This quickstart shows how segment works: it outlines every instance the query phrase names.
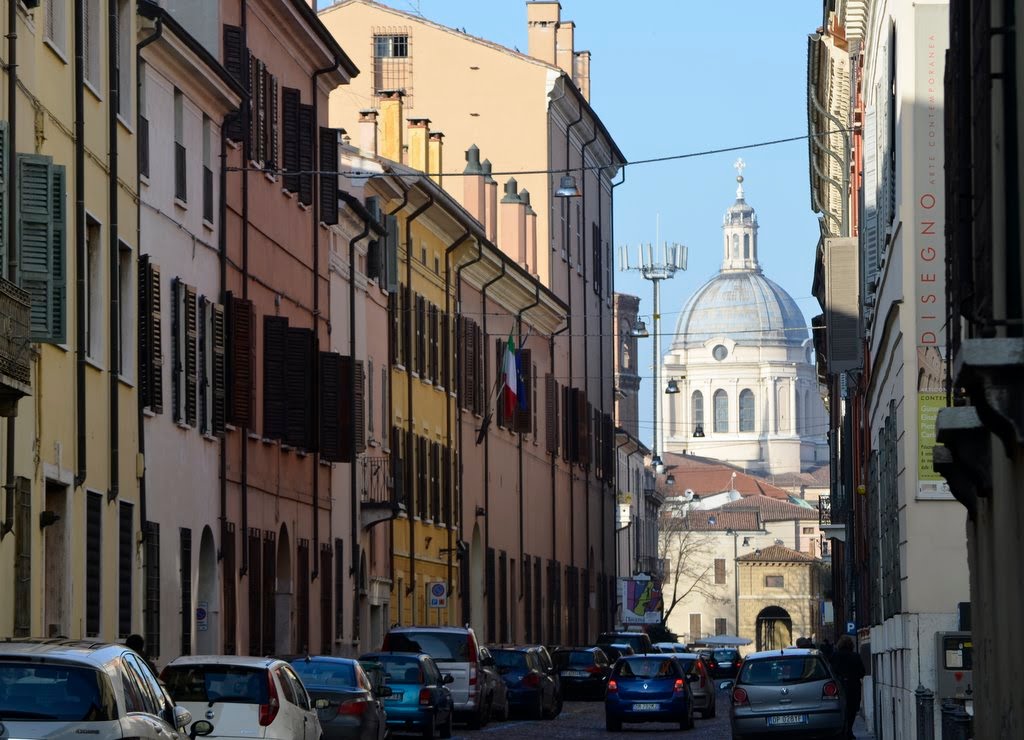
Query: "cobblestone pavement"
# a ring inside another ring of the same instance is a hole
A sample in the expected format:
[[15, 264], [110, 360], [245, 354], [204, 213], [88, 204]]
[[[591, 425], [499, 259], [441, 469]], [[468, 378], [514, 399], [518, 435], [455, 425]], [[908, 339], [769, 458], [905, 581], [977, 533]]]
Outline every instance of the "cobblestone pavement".
[[663, 738], [683, 737], [693, 740], [727, 739], [731, 737], [728, 715], [728, 692], [720, 691], [717, 699], [718, 705], [717, 717], [712, 719], [695, 718], [695, 726], [692, 731], [680, 732], [678, 725], [657, 723], [626, 725], [622, 732], [614, 733], [605, 730], [604, 702], [566, 702], [560, 716], [553, 720], [530, 721], [512, 717], [509, 721], [492, 723], [481, 730], [469, 731], [457, 725], [454, 737], [466, 740], [472, 738], [493, 740], [519, 738], [543, 738], [547, 740], [576, 740], [584, 738], [604, 738], [611, 740], [622, 738], [637, 740], [644, 738]]

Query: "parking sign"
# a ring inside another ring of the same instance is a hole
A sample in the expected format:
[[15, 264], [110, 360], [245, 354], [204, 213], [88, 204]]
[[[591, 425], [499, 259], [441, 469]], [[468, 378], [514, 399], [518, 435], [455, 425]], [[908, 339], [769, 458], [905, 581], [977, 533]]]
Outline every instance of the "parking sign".
[[447, 604], [447, 584], [444, 582], [434, 582], [428, 584], [428, 606], [431, 608], [446, 608]]

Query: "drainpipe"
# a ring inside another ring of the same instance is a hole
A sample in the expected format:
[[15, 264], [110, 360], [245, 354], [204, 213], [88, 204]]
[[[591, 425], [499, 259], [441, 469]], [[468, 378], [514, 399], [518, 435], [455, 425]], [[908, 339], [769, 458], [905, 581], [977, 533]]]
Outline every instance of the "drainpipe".
[[[427, 192], [427, 200], [406, 217], [406, 284], [410, 300], [412, 296], [411, 271], [413, 243], [411, 231], [412, 222], [429, 209], [434, 203], [433, 195]], [[410, 583], [407, 587], [407, 595], [414, 595], [416, 586], [415, 581], [416, 575], [415, 519], [412, 511], [408, 511]], [[407, 370], [407, 448], [407, 459], [412, 460], [411, 453], [414, 434], [413, 415], [413, 385], [411, 375], [412, 370], [411, 365]], [[413, 326], [411, 306], [407, 305], [406, 326], [406, 346], [410, 359], [413, 346]], [[413, 596], [411, 607], [412, 623], [416, 623], [416, 602]]]
[[[524, 542], [524, 497], [523, 474], [523, 433], [517, 434], [518, 474], [519, 520], [519, 557], [521, 567], [523, 563], [525, 547]], [[535, 297], [533, 302], [524, 307], [517, 313], [516, 324], [519, 341], [522, 342], [522, 317], [525, 312], [540, 304], [540, 295], [539, 284], [535, 283]], [[523, 599], [523, 584], [521, 578], [519, 600]], [[536, 384], [536, 379], [531, 376], [532, 383]]]
[[[595, 124], [592, 136], [581, 144], [581, 167], [580, 171], [584, 249], [580, 261], [582, 267], [583, 287], [583, 306], [584, 380], [583, 384], [589, 395], [590, 376], [589, 371], [589, 312], [587, 305], [589, 298], [587, 291], [588, 275], [588, 257], [586, 247], [588, 238], [587, 217], [587, 184], [586, 151], [597, 139], [598, 131]], [[596, 461], [591, 458], [589, 466], [585, 471], [584, 483], [585, 503], [585, 550], [584, 557], [585, 569], [589, 571], [591, 548], [590, 516], [591, 512], [590, 499], [592, 475], [596, 467]], [[589, 626], [589, 593], [587, 593], [585, 603], [582, 610], [585, 616], [584, 622]], [[603, 411], [603, 363], [601, 369], [601, 382], [599, 386], [600, 400], [599, 406]], [[600, 279], [600, 276], [591, 276], [590, 282]], [[597, 306], [600, 314], [600, 296], [598, 296]], [[599, 336], [598, 342], [603, 344], [603, 338]], [[584, 635], [584, 641], [588, 641], [590, 636]], [[589, 572], [587, 587], [589, 591]], [[585, 422], [590, 425], [591, 419]]]
[[84, 0], [74, 0], [75, 101], [74, 141], [75, 197], [76, 303], [76, 413], [77, 461], [74, 489], [83, 486], [87, 476], [86, 393], [85, 382], [86, 352], [86, 238], [84, 163], [85, 150], [84, 135]]
[[[463, 481], [463, 469], [461, 453], [463, 449], [462, 401], [463, 397], [462, 378], [459, 370], [461, 359], [461, 349], [463, 337], [461, 330], [462, 323], [456, 320], [456, 332], [453, 357], [453, 368], [456, 384], [456, 408], [458, 426], [456, 432], [456, 444], [459, 454], [456, 479], [458, 494], [457, 508], [459, 521], [459, 540], [465, 542], [464, 522]], [[456, 316], [460, 315], [462, 308], [462, 270], [483, 260], [481, 240], [476, 238], [477, 256], [456, 268]], [[466, 624], [470, 623], [470, 607], [467, 596], [461, 601], [462, 611], [462, 623]], [[467, 568], [469, 564], [463, 563], [462, 567]], [[446, 282], [448, 268], [446, 259]]]
[[[551, 495], [551, 562], [557, 561], [557, 510], [556, 503], [558, 450], [552, 454], [550, 471]], [[553, 379], [555, 376], [555, 337], [567, 331], [571, 327], [569, 314], [567, 313], [564, 326], [549, 337], [549, 365]], [[554, 642], [554, 634], [548, 636], [550, 642]], [[559, 437], [559, 430], [555, 429], [555, 435]], [[559, 401], [556, 395], [555, 401], [556, 407]], [[567, 413], [567, 409], [563, 408], [563, 413]], [[571, 477], [571, 462], [570, 464], [570, 479]], [[572, 527], [570, 522], [570, 532]], [[553, 594], [549, 593], [549, 597]]]
[[[16, 137], [17, 71], [17, 5], [9, 0], [7, 21], [8, 59], [7, 69], [8, 73], [8, 135], [9, 147], [7, 157], [7, 171], [4, 173], [8, 189], [7, 258], [7, 278], [13, 283], [17, 283], [18, 260], [15, 220], [17, 197], [16, 157], [17, 143]], [[6, 418], [6, 440], [5, 485], [6, 495], [4, 519], [0, 526], [0, 540], [13, 529], [15, 502], [15, 467], [14, 463], [15, 449], [16, 416], [12, 415]]]
[[[444, 362], [448, 365], [447, 382], [445, 389], [446, 441], [447, 448], [451, 454], [453, 441], [452, 428], [452, 410], [450, 396], [453, 379], [457, 376], [457, 364], [453, 363], [451, 359], [456, 351], [457, 343], [454, 347], [449, 344], [449, 351], [445, 354]], [[445, 249], [445, 316], [451, 318], [450, 292], [451, 286], [451, 256], [454, 251], [471, 237], [471, 233], [468, 229]], [[447, 536], [447, 592], [451, 595], [453, 584], [453, 548], [452, 538], [454, 519], [457, 513], [461, 524], [461, 509], [456, 507], [454, 501], [449, 500], [451, 521], [447, 522], [448, 527]], [[452, 480], [452, 470], [450, 466], [446, 472], [448, 482]], [[450, 464], [454, 463], [454, 455], [450, 455], [449, 460]], [[453, 485], [452, 491], [456, 490]]]
[[[138, 452], [143, 462], [139, 485], [140, 542], [145, 543], [147, 536], [147, 496], [145, 454], [145, 418], [144, 411], [145, 399], [139, 395], [137, 404]], [[152, 33], [136, 45], [136, 132], [141, 130], [142, 109], [139, 103], [143, 84], [142, 75], [142, 50], [159, 39], [163, 31], [163, 14], [158, 14], [155, 19], [155, 27]], [[141, 172], [136, 166], [136, 237], [137, 251], [141, 255], [142, 242], [141, 229]], [[142, 153], [141, 138], [136, 136], [137, 162], [141, 160]], [[141, 371], [142, 363], [137, 361], [137, 372]]]
[[[387, 330], [389, 339], [388, 343], [389, 349], [397, 343], [397, 337], [391, 336], [394, 332], [394, 323], [391, 319], [391, 314], [398, 312], [398, 293], [389, 293], [389, 317]], [[387, 397], [389, 405], [387, 411], [389, 419], [393, 425], [394, 420], [393, 413], [393, 374], [391, 370], [391, 363], [398, 358], [389, 358], [388, 387]], [[389, 574], [394, 584], [395, 559], [394, 542], [394, 519], [389, 525], [390, 530], [389, 545]], [[403, 209], [408, 203], [408, 190], [403, 190], [402, 200], [395, 209], [385, 214], [388, 216], [393, 216]], [[401, 622], [401, 594], [399, 594], [399, 605], [398, 622]], [[394, 480], [394, 472], [391, 460], [389, 456], [389, 466], [392, 470], [392, 480]], [[390, 446], [391, 429], [387, 430]], [[356, 569], [350, 567], [350, 575], [354, 574]], [[403, 475], [403, 484], [408, 485], [405, 477]], [[397, 269], [397, 251], [395, 256]], [[397, 273], [395, 282], [397, 286]], [[396, 451], [392, 450], [392, 456]], [[411, 512], [406, 513], [411, 516]]]
[[[483, 314], [482, 321], [482, 327], [484, 339], [483, 363], [484, 385], [485, 393], [489, 393], [490, 386], [487, 370], [488, 365], [487, 360], [490, 349], [489, 345], [487, 299], [487, 292], [490, 286], [504, 278], [506, 274], [506, 263], [503, 259], [501, 263], [501, 273], [483, 284], [481, 290]], [[490, 518], [489, 499], [490, 488], [489, 483], [489, 446], [490, 436], [486, 430], [488, 409], [484, 410], [484, 419], [481, 424], [485, 431], [484, 438], [484, 476], [483, 480], [484, 498], [484, 542], [485, 552], [489, 545]]]
[[[117, 51], [112, 42], [108, 49], [108, 176], [109, 294], [109, 365], [108, 371], [109, 387], [109, 441], [110, 485], [107, 496], [108, 504], [119, 498], [119, 393], [121, 348], [120, 343], [120, 298], [119, 294], [120, 276], [119, 243], [118, 168], [119, 153], [117, 137], [118, 133], [118, 113], [120, 102], [118, 57]], [[108, 40], [116, 39], [118, 35], [118, 16], [116, 3], [108, 2]]]
[[[249, 96], [241, 106], [242, 115], [243, 145], [242, 149], [243, 165], [241, 169], [242, 180], [241, 229], [242, 263], [241, 269], [242, 299], [247, 301], [249, 292], [248, 262], [249, 258], [249, 166], [251, 147], [248, 135], [251, 110], [251, 81], [249, 77], [249, 65], [243, 65], [243, 86]], [[249, 548], [248, 471], [249, 425], [241, 425], [240, 434], [241, 458], [240, 474], [242, 565], [239, 575], [249, 577]], [[240, 15], [240, 25], [243, 49], [247, 49], [247, 0], [241, 0]], [[221, 228], [226, 227], [222, 221]]]

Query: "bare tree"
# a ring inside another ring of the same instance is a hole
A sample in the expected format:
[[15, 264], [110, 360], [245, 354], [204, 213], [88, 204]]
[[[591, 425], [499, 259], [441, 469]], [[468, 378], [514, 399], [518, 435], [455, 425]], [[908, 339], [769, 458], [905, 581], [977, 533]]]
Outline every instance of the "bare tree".
[[663, 610], [662, 615], [662, 626], [666, 625], [674, 608], [691, 596], [697, 594], [711, 602], [720, 603], [726, 601], [714, 584], [714, 547], [708, 532], [690, 530], [685, 517], [668, 514], [659, 519], [659, 556], [664, 566], [662, 585]]

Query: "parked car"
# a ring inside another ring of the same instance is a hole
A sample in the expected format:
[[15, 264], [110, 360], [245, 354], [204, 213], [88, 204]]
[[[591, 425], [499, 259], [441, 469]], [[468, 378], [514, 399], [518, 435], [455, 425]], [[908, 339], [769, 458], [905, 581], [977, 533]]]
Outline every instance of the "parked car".
[[328, 656], [306, 656], [289, 660], [314, 703], [321, 699], [327, 700], [327, 706], [318, 710], [318, 716], [325, 740], [384, 740], [387, 733], [386, 713], [382, 700], [393, 692], [387, 685], [381, 685], [376, 688], [358, 662], [352, 659]]
[[289, 663], [277, 658], [240, 656], [196, 655], [178, 657], [167, 664], [161, 673], [161, 678], [174, 701], [187, 709], [196, 717], [204, 717], [214, 724], [218, 736], [237, 737], [259, 737], [265, 740], [320, 740], [322, 733], [317, 711], [327, 707], [326, 700], [311, 701], [302, 683]]
[[676, 642], [657, 642], [653, 646], [657, 652], [668, 653], [688, 653], [690, 652], [685, 644]]
[[560, 672], [555, 666], [551, 653], [545, 645], [530, 645], [528, 646], [523, 646], [535, 651], [545, 673], [552, 678], [556, 685], [558, 696], [558, 712], [561, 712], [563, 700], [563, 692], [561, 682]]
[[713, 678], [735, 678], [739, 671], [742, 659], [738, 651], [732, 648], [715, 648], [712, 652], [714, 662], [713, 673]]
[[508, 721], [510, 710], [510, 705], [507, 687], [500, 674], [497, 666], [494, 662], [493, 656], [487, 647], [481, 646], [480, 655], [482, 693], [492, 697], [488, 704], [488, 720]]
[[599, 644], [596, 646], [604, 652], [612, 663], [623, 657], [636, 654], [632, 647], [627, 644], [621, 643], [615, 643], [611, 644]]
[[558, 687], [555, 681], [546, 671], [536, 648], [499, 648], [492, 651], [495, 663], [508, 692], [508, 697], [511, 708], [523, 712], [532, 719], [552, 719], [557, 716], [560, 710], [560, 697]]
[[452, 675], [453, 681], [449, 686], [454, 704], [457, 720], [465, 721], [472, 728], [478, 728], [487, 724], [494, 701], [494, 689], [498, 681], [496, 677], [492, 680], [483, 672], [481, 647], [471, 627], [418, 626], [393, 627], [384, 637], [382, 651], [425, 653], [433, 658], [443, 672]]
[[732, 687], [731, 729], [733, 738], [770, 734], [787, 738], [802, 735], [841, 736], [844, 729], [845, 705], [838, 681], [824, 656], [815, 649], [786, 648], [750, 654], [744, 658], [739, 675]]
[[620, 731], [624, 723], [653, 722], [678, 722], [682, 730], [692, 729], [694, 707], [689, 685], [680, 663], [671, 656], [653, 653], [628, 656], [616, 662], [608, 682], [605, 700], [606, 730], [611, 731]]
[[441, 738], [450, 738], [453, 733], [454, 712], [452, 695], [449, 686], [453, 680], [451, 674], [442, 674], [439, 666], [430, 656], [423, 653], [389, 652], [378, 652], [362, 656], [359, 661], [371, 661], [380, 664], [384, 671], [386, 683], [392, 692], [384, 698], [387, 715], [387, 725], [392, 731], [420, 733], [424, 738], [433, 738], [439, 729]]
[[29, 739], [88, 735], [99, 739], [133, 737], [148, 740], [185, 737], [185, 727], [192, 723], [192, 714], [187, 708], [175, 705], [143, 658], [123, 645], [67, 640], [27, 640], [0, 641], [0, 718], [5, 729], [0, 731], [0, 736]]
[[603, 632], [599, 634], [595, 644], [601, 646], [607, 644], [625, 644], [630, 646], [635, 654], [648, 654], [656, 652], [649, 637], [646, 633], [638, 631], [615, 631], [611, 632]]
[[604, 699], [607, 680], [611, 672], [611, 662], [602, 649], [597, 647], [583, 647], [579, 648], [561, 648], [555, 651], [553, 659], [560, 676], [563, 698], [577, 698]]
[[717, 687], [702, 657], [695, 653], [683, 653], [672, 653], [672, 657], [679, 661], [687, 677], [694, 703], [694, 711], [699, 712], [702, 718], [716, 717], [716, 709]]

